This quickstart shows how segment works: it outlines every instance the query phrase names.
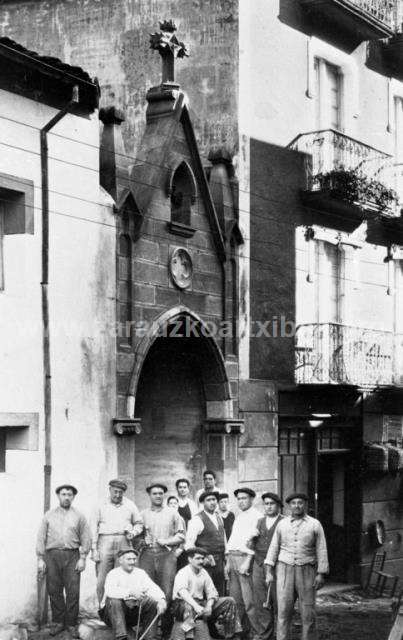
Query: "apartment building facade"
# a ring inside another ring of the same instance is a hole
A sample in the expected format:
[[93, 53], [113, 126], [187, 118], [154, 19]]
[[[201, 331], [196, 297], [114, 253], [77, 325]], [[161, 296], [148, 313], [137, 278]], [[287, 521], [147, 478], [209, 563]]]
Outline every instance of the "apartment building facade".
[[[106, 369], [116, 388], [116, 403], [103, 413], [108, 436], [95, 451], [104, 462], [96, 474], [99, 496], [109, 468], [127, 479], [130, 494], [143, 507], [145, 479], [152, 475], [171, 479], [183, 474], [199, 485], [203, 468], [213, 465], [226, 489], [243, 482], [260, 491], [303, 489], [310, 493], [310, 510], [323, 520], [330, 543], [333, 578], [363, 581], [374, 550], [381, 544], [387, 551], [387, 566], [393, 574], [403, 573], [401, 474], [384, 462], [374, 473], [364, 456], [365, 444], [402, 443], [401, 349], [402, 307], [401, 214], [393, 192], [402, 193], [402, 98], [400, 6], [395, 2], [279, 0], [275, 1], [176, 3], [178, 38], [190, 43], [190, 56], [179, 61], [172, 87], [161, 85], [159, 56], [147, 50], [149, 34], [165, 14], [165, 3], [101, 2], [84, 3], [6, 2], [1, 9], [3, 33], [39, 50], [84, 66], [99, 78], [102, 91], [101, 183], [114, 200], [116, 217], [116, 315], [121, 326], [143, 323], [142, 333], [118, 335], [112, 369]], [[205, 326], [217, 327], [224, 321], [237, 329], [236, 338], [210, 336]], [[190, 325], [200, 337], [185, 335]], [[175, 342], [172, 330], [182, 338]]]

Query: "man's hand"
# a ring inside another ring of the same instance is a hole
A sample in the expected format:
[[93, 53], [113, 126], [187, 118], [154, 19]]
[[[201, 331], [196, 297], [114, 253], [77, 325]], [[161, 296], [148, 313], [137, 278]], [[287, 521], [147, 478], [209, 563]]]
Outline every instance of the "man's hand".
[[207, 604], [204, 608], [203, 612], [202, 617], [206, 620], [210, 618], [212, 614], [212, 608], [209, 604], [207, 607]]
[[133, 598], [129, 598], [125, 600], [125, 602], [126, 606], [130, 609], [133, 609], [137, 604], [137, 600]]
[[265, 578], [266, 582], [267, 585], [271, 584], [274, 580], [274, 576], [272, 570], [268, 569], [266, 569], [266, 574]]
[[239, 569], [239, 573], [242, 575], [244, 575], [248, 576], [250, 572], [250, 560], [248, 557], [241, 565]]
[[315, 578], [314, 583], [314, 587], [317, 591], [318, 590], [323, 586], [325, 581], [324, 578], [323, 574], [318, 573]]
[[162, 615], [166, 610], [167, 608], [167, 604], [165, 600], [159, 600], [157, 604], [157, 611], [158, 615]]
[[213, 557], [210, 553], [210, 555], [205, 556], [203, 563], [204, 566], [215, 566], [215, 562]]
[[76, 564], [75, 568], [75, 572], [76, 571], [80, 573], [84, 571], [86, 566], [86, 562], [85, 558], [79, 558], [79, 559]]
[[91, 558], [93, 562], [98, 563], [100, 562], [100, 554], [98, 550], [97, 549], [93, 549], [91, 552]]
[[200, 617], [199, 618], [203, 616], [205, 610], [204, 607], [198, 604], [194, 608], [196, 616], [196, 617]]
[[38, 578], [42, 580], [45, 575], [46, 571], [46, 564], [43, 558], [38, 558], [37, 569]]

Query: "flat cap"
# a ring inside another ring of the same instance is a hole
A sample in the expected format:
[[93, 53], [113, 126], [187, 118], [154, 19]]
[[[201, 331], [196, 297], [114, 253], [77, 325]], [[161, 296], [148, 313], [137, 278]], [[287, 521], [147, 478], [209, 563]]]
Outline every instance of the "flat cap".
[[229, 498], [229, 494], [224, 492], [223, 493], [219, 493], [218, 497], [218, 501], [220, 501], [220, 500], [225, 498]]
[[128, 553], [133, 553], [137, 556], [139, 555], [138, 551], [133, 548], [127, 547], [126, 549], [126, 547], [119, 550], [117, 555], [120, 557]]
[[78, 491], [75, 486], [68, 484], [63, 484], [59, 486], [58, 486], [55, 491], [56, 494], [59, 494], [60, 491], [64, 489], [69, 490], [71, 490], [75, 496], [78, 492]]
[[162, 483], [156, 482], [155, 482], [146, 487], [146, 491], [149, 493], [154, 488], [161, 488], [165, 494], [168, 491], [167, 486]]
[[256, 497], [256, 494], [254, 490], [248, 487], [239, 487], [241, 488], [237, 488], [234, 492], [234, 496], [238, 496], [239, 493], [245, 493], [253, 498]]
[[295, 492], [287, 496], [287, 497], [285, 501], [288, 503], [292, 501], [294, 499], [301, 499], [305, 501], [308, 501], [308, 497], [305, 493], [301, 492]]
[[204, 491], [199, 497], [199, 502], [204, 502], [205, 499], [211, 496], [215, 497], [218, 501], [219, 496], [219, 492], [217, 491], [212, 491], [206, 490], [208, 491]]
[[111, 481], [110, 479], [109, 486], [111, 487], [115, 487], [123, 490], [124, 491], [128, 490], [127, 489], [127, 483], [119, 479], [112, 479]]
[[283, 505], [283, 503], [281, 499], [277, 494], [270, 492], [264, 492], [266, 493], [262, 494], [262, 498], [263, 502], [266, 498], [269, 498], [274, 501], [280, 506], [282, 507]]

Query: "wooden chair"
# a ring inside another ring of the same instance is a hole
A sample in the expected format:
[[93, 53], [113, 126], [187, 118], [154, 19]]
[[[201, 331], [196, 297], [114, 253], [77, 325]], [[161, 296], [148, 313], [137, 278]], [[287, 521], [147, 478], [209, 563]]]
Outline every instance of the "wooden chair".
[[370, 569], [364, 591], [376, 597], [382, 597], [383, 595], [387, 595], [392, 598], [395, 594], [399, 580], [399, 577], [387, 573], [383, 571], [386, 555], [386, 551], [376, 551], [373, 556]]

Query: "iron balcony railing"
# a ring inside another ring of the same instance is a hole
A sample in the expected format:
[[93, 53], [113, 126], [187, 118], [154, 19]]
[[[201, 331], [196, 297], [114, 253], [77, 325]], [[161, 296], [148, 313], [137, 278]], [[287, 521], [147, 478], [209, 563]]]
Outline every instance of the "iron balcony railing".
[[343, 384], [367, 387], [382, 386], [403, 383], [403, 377], [401, 372], [403, 363], [401, 359], [402, 349], [402, 336], [397, 336], [391, 332], [361, 328], [334, 323], [317, 323], [313, 324], [302, 324], [297, 327], [295, 338], [295, 381], [299, 384]]
[[347, 2], [357, 7], [379, 21], [392, 28], [395, 23], [399, 0], [347, 0]]
[[302, 152], [311, 156], [312, 160], [306, 163], [307, 181], [307, 189], [311, 191], [319, 191], [323, 185], [317, 176], [335, 170], [354, 170], [368, 180], [381, 182], [388, 188], [395, 190], [402, 199], [403, 193], [403, 176], [402, 165], [395, 164], [391, 155], [361, 142], [334, 129], [326, 129], [298, 135], [287, 147]]

